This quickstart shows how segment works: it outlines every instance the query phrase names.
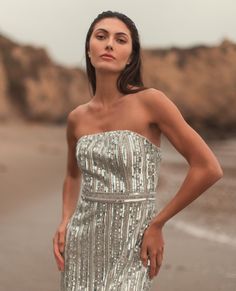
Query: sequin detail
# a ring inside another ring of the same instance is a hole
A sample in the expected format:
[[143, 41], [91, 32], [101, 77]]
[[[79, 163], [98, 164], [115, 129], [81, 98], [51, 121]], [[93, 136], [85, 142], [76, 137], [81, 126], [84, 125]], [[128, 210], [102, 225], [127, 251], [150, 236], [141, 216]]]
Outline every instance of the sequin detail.
[[76, 157], [78, 165], [82, 172], [82, 180], [79, 200], [74, 213], [67, 224], [64, 258], [65, 262], [65, 268], [61, 275], [61, 291], [149, 291], [152, 283], [148, 276], [149, 266], [145, 269], [140, 259], [140, 246], [143, 234], [150, 221], [157, 213], [155, 200], [156, 198], [162, 153], [160, 148], [143, 136], [130, 130], [113, 130], [84, 136], [78, 140], [76, 148]]

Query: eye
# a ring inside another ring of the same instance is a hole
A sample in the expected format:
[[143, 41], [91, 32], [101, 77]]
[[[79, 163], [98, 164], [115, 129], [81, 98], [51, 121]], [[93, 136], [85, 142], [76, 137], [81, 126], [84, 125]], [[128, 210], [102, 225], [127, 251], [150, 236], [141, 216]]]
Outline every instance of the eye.
[[[103, 35], [96, 35], [96, 38], [101, 39], [105, 38], [105, 36]], [[119, 37], [118, 42], [122, 43], [126, 43], [127, 42], [123, 39], [120, 38]]]
[[125, 43], [127, 42], [123, 39], [117, 39], [122, 42], [120, 43]]
[[105, 36], [101, 35], [97, 35], [97, 38], [101, 39], [101, 38]]

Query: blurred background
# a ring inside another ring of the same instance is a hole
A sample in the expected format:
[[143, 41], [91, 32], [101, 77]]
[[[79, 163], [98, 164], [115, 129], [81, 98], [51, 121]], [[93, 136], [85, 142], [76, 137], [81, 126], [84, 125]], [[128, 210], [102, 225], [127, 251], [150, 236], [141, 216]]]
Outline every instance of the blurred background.
[[[93, 19], [103, 11], [110, 10], [124, 13], [134, 21], [139, 31], [142, 49], [143, 69], [144, 82], [146, 86], [161, 90], [176, 104], [186, 120], [204, 139], [217, 157], [224, 171], [224, 177], [206, 191], [200, 197], [170, 220], [165, 227], [165, 252], [163, 264], [158, 275], [153, 281], [153, 291], [187, 291], [192, 290], [221, 291], [236, 291], [236, 189], [235, 184], [236, 162], [236, 4], [234, 0], [162, 1], [127, 1], [121, 0], [117, 3], [103, 0], [96, 2], [89, 0], [85, 2], [59, 0], [50, 2], [45, 0], [34, 2], [27, 0], [15, 1], [1, 1], [0, 16], [0, 193], [1, 197], [0, 210], [0, 291], [54, 291], [59, 290], [60, 275], [53, 254], [52, 239], [61, 219], [62, 203], [62, 189], [66, 168], [67, 149], [66, 138], [66, 119], [69, 112], [79, 105], [87, 102], [90, 98], [85, 68], [85, 57], [84, 50], [86, 33]], [[163, 150], [163, 157], [156, 205], [160, 209], [174, 196], [185, 177], [188, 167], [187, 162], [166, 138], [162, 136], [161, 146]]]

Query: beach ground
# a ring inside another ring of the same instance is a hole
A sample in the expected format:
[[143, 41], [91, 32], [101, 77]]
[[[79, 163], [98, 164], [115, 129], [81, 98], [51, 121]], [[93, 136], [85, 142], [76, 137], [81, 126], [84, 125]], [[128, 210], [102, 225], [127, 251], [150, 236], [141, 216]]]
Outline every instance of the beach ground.
[[[13, 124], [0, 124], [0, 184], [1, 202], [0, 207], [1, 231], [0, 242], [1, 252], [0, 257], [1, 265], [0, 282], [1, 290], [34, 291], [59, 291], [60, 273], [57, 268], [53, 253], [52, 239], [61, 218], [62, 198], [62, 186], [65, 173], [67, 149], [65, 134], [65, 125], [61, 126], [30, 124]], [[225, 176], [189, 206], [170, 220], [164, 228], [165, 250], [163, 263], [160, 272], [153, 280], [153, 291], [200, 291], [236, 291], [236, 240], [235, 221], [236, 215], [235, 180], [235, 140], [224, 141], [214, 142], [211, 146], [223, 166]], [[176, 192], [187, 170], [186, 161], [168, 144], [167, 140], [163, 140], [163, 160], [161, 170], [160, 183], [157, 195], [157, 206], [160, 210]]]

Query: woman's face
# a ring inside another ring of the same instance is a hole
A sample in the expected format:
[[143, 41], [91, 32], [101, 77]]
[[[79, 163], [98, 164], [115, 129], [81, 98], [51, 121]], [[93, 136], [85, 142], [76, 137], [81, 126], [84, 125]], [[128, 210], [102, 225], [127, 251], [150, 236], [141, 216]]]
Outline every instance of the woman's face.
[[[116, 18], [105, 18], [96, 23], [92, 34], [90, 38], [89, 45], [89, 49], [88, 53], [90, 57], [90, 61], [96, 70], [104, 70], [108, 71], [119, 72], [123, 70], [127, 64], [131, 62], [132, 44], [132, 40], [130, 32], [126, 25], [123, 22]], [[102, 57], [103, 54], [110, 54], [115, 58]]]

